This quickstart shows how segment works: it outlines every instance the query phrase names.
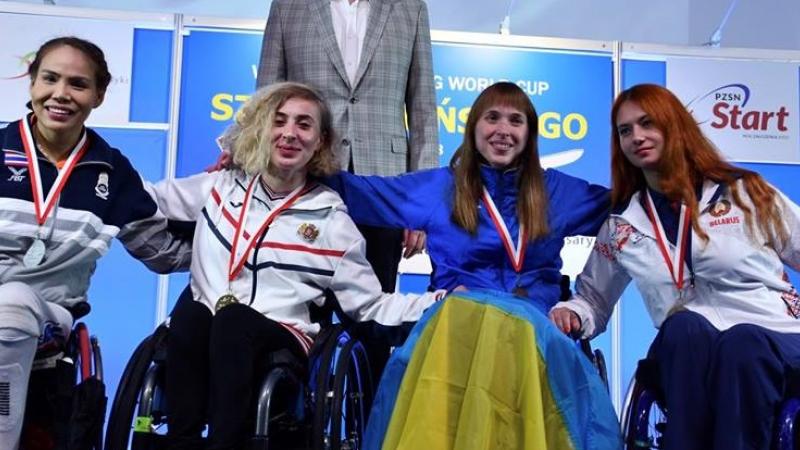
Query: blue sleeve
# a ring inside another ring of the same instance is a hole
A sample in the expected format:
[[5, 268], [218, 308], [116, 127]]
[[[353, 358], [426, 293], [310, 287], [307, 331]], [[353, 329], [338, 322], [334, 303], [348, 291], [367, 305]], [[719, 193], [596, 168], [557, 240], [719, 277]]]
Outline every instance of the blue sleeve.
[[564, 234], [568, 236], [577, 235], [596, 236], [610, 212], [610, 192], [606, 187], [590, 183], [586, 181], [551, 169], [547, 171], [547, 182], [550, 186], [551, 191], [550, 206], [555, 214], [565, 216], [565, 227]]
[[356, 223], [360, 224], [390, 228], [402, 228], [418, 230], [425, 230], [433, 210], [440, 202], [446, 200], [447, 173], [440, 169], [431, 169], [392, 177], [362, 176], [345, 172], [323, 179], [323, 182], [340, 194], [347, 206], [349, 214]]

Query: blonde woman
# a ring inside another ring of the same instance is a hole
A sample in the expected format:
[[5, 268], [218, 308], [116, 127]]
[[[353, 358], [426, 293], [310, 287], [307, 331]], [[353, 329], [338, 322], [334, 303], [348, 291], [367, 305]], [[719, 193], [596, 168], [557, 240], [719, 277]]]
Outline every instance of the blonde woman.
[[374, 321], [390, 327], [417, 320], [442, 292], [419, 295], [382, 294], [380, 284], [365, 257], [365, 243], [347, 213], [342, 201], [334, 191], [316, 182], [317, 177], [334, 173], [332, 116], [318, 92], [299, 83], [279, 83], [256, 93], [237, 115], [235, 126], [225, 135], [232, 153], [233, 168], [172, 181], [165, 181], [155, 187], [159, 205], [170, 219], [197, 221], [191, 270], [191, 298], [183, 296], [172, 313], [168, 351], [167, 397], [171, 414], [169, 431], [173, 448], [197, 448], [205, 418], [209, 417], [208, 449], [240, 448], [245, 438], [246, 407], [254, 388], [254, 363], [261, 354], [285, 348], [304, 359], [320, 326], [311, 322], [309, 306], [324, 303], [326, 289], [333, 292], [342, 310], [358, 321]]

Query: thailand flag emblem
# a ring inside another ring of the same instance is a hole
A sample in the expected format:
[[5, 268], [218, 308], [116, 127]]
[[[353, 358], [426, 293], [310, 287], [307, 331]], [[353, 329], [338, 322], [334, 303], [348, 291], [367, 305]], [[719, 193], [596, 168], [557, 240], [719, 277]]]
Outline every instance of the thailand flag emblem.
[[6, 166], [23, 167], [28, 167], [28, 161], [27, 157], [25, 153], [20, 151], [8, 149], [3, 149], [4, 159]]

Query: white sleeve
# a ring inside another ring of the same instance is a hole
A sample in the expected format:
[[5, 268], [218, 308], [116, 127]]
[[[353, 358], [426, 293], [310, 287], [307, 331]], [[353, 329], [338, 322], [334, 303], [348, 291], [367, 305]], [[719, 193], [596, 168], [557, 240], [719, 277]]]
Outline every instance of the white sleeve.
[[146, 183], [146, 188], [158, 205], [158, 209], [170, 220], [187, 221], [195, 221], [205, 204], [218, 177], [223, 175], [224, 171], [218, 171], [210, 173], [202, 173], [182, 178], [162, 180], [155, 184]]
[[608, 219], [599, 231], [595, 245], [583, 270], [576, 280], [576, 292], [569, 301], [556, 304], [554, 308], [565, 307], [575, 312], [581, 320], [581, 329], [582, 337], [589, 338], [596, 336], [604, 331], [617, 301], [629, 283], [630, 278], [627, 272], [619, 263], [617, 259], [617, 248], [611, 233], [612, 219]]
[[383, 293], [379, 281], [366, 258], [366, 243], [349, 217], [344, 212], [338, 211], [333, 214], [343, 215], [335, 220], [335, 231], [340, 239], [346, 239], [350, 242], [336, 267], [329, 287], [344, 312], [359, 322], [374, 321], [386, 326], [397, 326], [407, 322], [417, 321], [425, 310], [444, 295], [445, 291], [440, 291], [418, 295], [414, 294]]
[[795, 270], [800, 271], [800, 207], [781, 192], [775, 189], [779, 196], [779, 204], [781, 212], [781, 216], [785, 225], [788, 236], [787, 242], [783, 243], [778, 242], [778, 246], [777, 251], [781, 260]]

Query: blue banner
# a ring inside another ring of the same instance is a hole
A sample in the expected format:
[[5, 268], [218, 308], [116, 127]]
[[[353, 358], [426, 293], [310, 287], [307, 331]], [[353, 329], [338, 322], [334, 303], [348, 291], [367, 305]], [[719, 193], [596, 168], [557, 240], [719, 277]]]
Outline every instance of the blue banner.
[[179, 127], [178, 132], [177, 177], [185, 176], [200, 172], [217, 158], [219, 151], [215, 140], [231, 122], [235, 113], [250, 96], [254, 90], [262, 38], [260, 33], [252, 33], [229, 31], [192, 30], [184, 39]]
[[433, 43], [433, 54], [440, 136], [440, 163], [447, 166], [453, 153], [463, 140], [464, 127], [471, 104], [483, 89], [494, 82], [509, 81], [516, 83], [529, 95], [539, 116], [539, 135], [540, 153], [544, 165], [553, 167], [597, 183], [608, 185], [609, 150], [609, 131], [608, 112], [613, 99], [612, 64], [610, 54], [596, 54], [542, 51], [473, 45]]

